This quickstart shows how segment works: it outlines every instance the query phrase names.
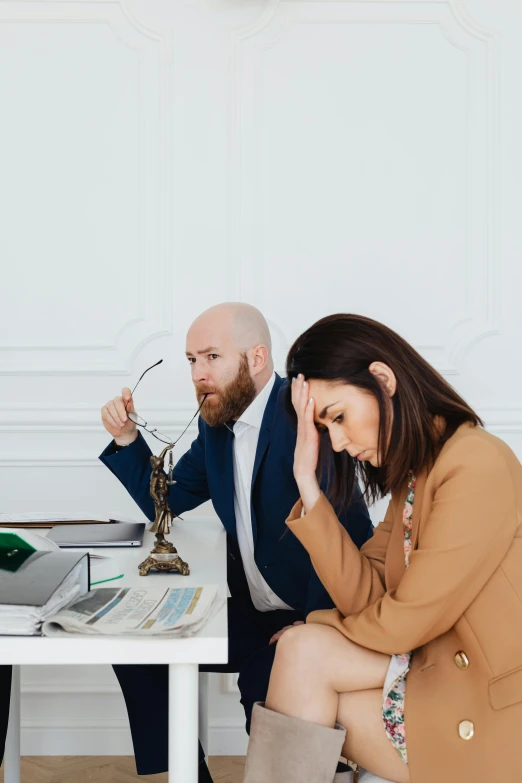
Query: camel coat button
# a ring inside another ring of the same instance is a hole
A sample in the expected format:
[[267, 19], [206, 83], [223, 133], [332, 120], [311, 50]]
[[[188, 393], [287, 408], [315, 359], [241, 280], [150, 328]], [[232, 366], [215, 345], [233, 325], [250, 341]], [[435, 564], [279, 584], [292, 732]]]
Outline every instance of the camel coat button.
[[465, 652], [461, 651], [456, 653], [455, 658], [456, 665], [461, 669], [467, 669], [469, 666], [469, 660]]
[[462, 739], [467, 740], [471, 739], [473, 737], [475, 729], [473, 722], [468, 720], [464, 720], [459, 723], [458, 732], [459, 730], [459, 735]]

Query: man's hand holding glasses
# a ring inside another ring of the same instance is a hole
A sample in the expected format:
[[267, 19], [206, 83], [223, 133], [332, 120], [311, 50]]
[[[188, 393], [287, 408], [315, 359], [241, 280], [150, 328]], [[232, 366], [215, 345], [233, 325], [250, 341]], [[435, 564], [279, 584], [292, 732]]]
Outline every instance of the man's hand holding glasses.
[[189, 423], [174, 443], [171, 438], [155, 428], [150, 428], [147, 423], [136, 411], [134, 407], [133, 394], [139, 383], [147, 372], [163, 362], [160, 360], [143, 372], [132, 391], [126, 386], [122, 391], [122, 395], [115, 398], [102, 407], [102, 421], [106, 430], [111, 434], [117, 446], [123, 447], [129, 445], [138, 438], [138, 426], [148, 432], [161, 442], [165, 444], [174, 446], [184, 434], [201, 409], [207, 395], [205, 394], [201, 404]]
[[138, 429], [136, 423], [130, 418], [128, 414], [135, 414], [135, 411], [131, 389], [125, 386], [122, 391], [122, 396], [117, 396], [102, 407], [102, 421], [105, 428], [114, 439], [117, 446], [126, 446], [135, 441], [138, 435]]

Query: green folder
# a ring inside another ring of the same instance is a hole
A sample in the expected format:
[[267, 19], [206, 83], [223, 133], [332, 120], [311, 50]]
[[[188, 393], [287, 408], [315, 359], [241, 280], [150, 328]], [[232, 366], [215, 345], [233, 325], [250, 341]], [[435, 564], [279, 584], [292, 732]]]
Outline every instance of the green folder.
[[15, 533], [0, 530], [0, 569], [5, 571], [16, 572], [28, 559], [37, 550], [19, 535]]

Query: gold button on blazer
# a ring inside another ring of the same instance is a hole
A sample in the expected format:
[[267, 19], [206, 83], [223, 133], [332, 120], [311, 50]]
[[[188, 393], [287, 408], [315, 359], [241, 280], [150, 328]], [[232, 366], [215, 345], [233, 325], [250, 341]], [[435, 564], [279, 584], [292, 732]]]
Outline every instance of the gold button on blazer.
[[469, 660], [465, 652], [460, 651], [455, 654], [455, 661], [457, 666], [462, 669], [467, 669], [469, 666]]

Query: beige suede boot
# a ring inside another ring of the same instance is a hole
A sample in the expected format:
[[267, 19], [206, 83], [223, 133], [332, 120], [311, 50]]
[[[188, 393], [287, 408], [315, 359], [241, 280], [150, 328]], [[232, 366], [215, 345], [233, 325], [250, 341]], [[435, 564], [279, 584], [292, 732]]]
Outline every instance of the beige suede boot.
[[261, 703], [256, 703], [253, 710], [251, 727], [245, 771], [244, 783], [324, 783], [332, 783], [341, 751], [346, 735], [346, 730], [338, 725], [333, 729], [284, 715], [265, 708]]

